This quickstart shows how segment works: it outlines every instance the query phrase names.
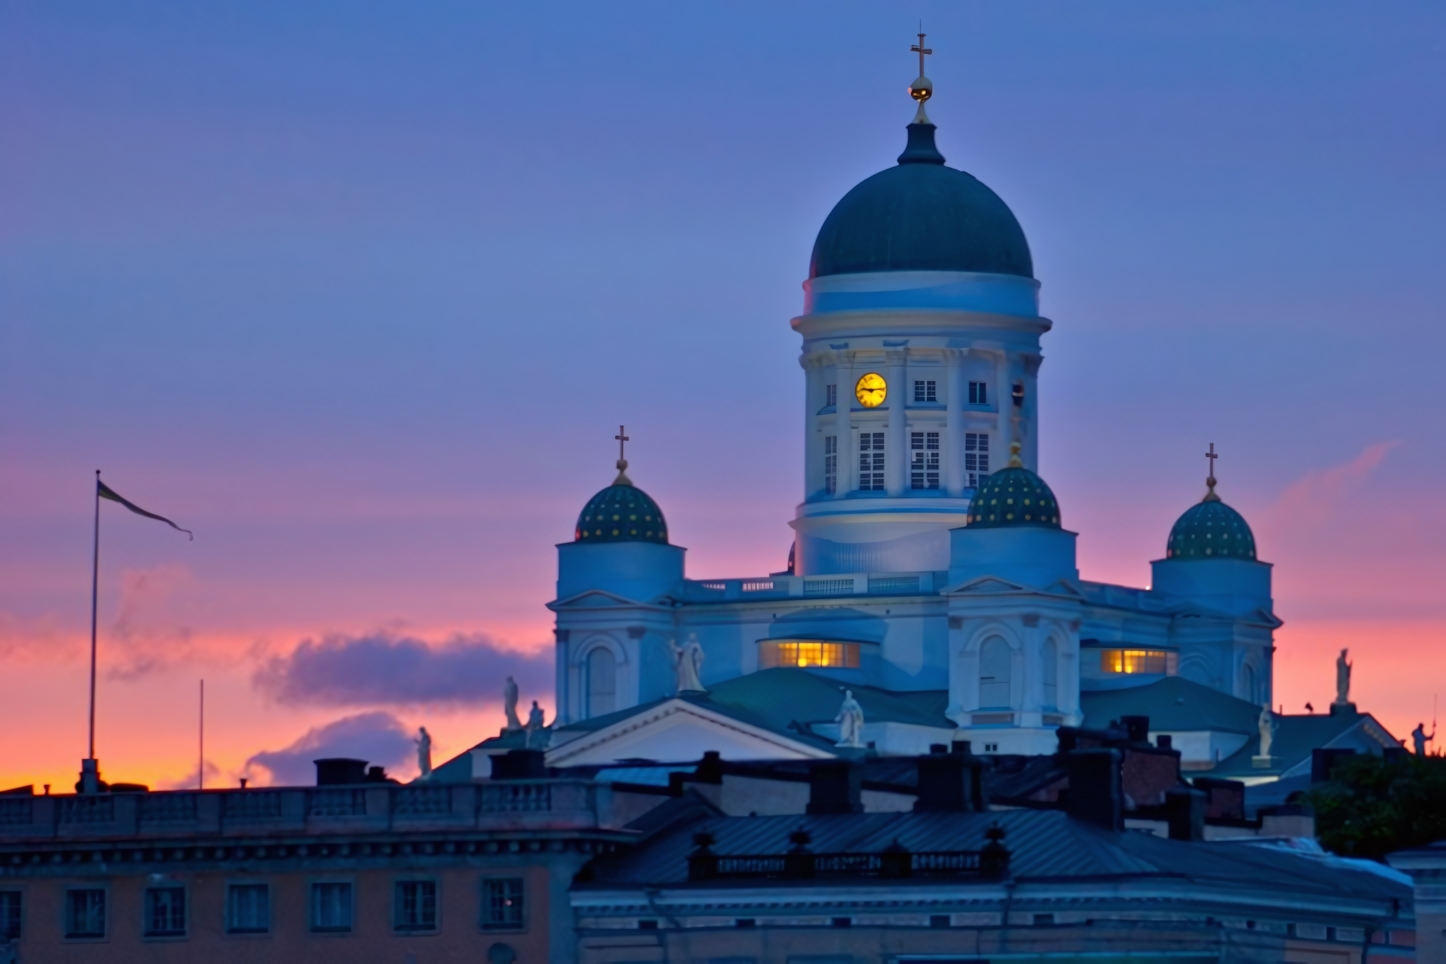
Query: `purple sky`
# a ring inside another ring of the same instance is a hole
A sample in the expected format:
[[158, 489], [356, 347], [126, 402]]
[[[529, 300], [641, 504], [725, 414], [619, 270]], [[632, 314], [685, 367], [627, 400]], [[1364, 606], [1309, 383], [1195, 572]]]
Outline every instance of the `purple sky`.
[[1221, 493], [1254, 523], [1284, 617], [1277, 696], [1292, 711], [1329, 700], [1332, 647], [1351, 645], [1363, 691], [1396, 729], [1424, 714], [1446, 670], [1445, 536], [1441, 264], [1446, 245], [1446, 9], [1437, 4], [1029, 3], [558, 4], [546, 9], [474, 3], [0, 3], [0, 706], [22, 708], [37, 738], [0, 754], [0, 784], [69, 779], [83, 750], [92, 470], [128, 497], [197, 531], [196, 542], [107, 505], [102, 539], [102, 758], [117, 779], [178, 780], [194, 769], [194, 680], [209, 678], [217, 779], [232, 779], [254, 758], [367, 728], [394, 757], [398, 728], [427, 723], [445, 757], [498, 725], [488, 670], [475, 697], [361, 683], [348, 703], [274, 675], [336, 649], [382, 676], [430, 645], [447, 666], [511, 666], [547, 643], [554, 543], [569, 538], [577, 509], [610, 478], [617, 424], [628, 424], [633, 478], [659, 500], [695, 577], [758, 574], [782, 567], [801, 484], [800, 374], [792, 331], [814, 234], [836, 199], [902, 149], [916, 20], [928, 29], [940, 146], [950, 161], [995, 187], [1024, 224], [1051, 319], [1041, 380], [1041, 467], [1080, 538], [1084, 575], [1144, 585], [1173, 518], [1201, 494], [1206, 442], [1221, 449]]

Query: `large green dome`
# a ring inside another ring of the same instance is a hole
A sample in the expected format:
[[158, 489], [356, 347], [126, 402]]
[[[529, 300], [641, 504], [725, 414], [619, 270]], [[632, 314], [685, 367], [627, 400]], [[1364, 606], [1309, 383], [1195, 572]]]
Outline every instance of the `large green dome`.
[[871, 176], [853, 188], [837, 203], [819, 231], [813, 251], [809, 278], [855, 273], [897, 271], [940, 271], [990, 273], [1032, 278], [1032, 258], [1023, 230], [1010, 209], [998, 195], [970, 174], [944, 166], [945, 159], [935, 147], [933, 123], [915, 123], [908, 126], [908, 144], [897, 165]]
[[1212, 484], [1203, 500], [1186, 511], [1172, 527], [1167, 544], [1166, 559], [1235, 559], [1256, 560], [1256, 548], [1252, 530], [1242, 515], [1219, 499]]
[[1018, 457], [1016, 442], [1015, 453], [1007, 467], [988, 476], [979, 486], [971, 503], [966, 525], [975, 528], [1011, 527], [1031, 526], [1061, 529], [1059, 506], [1055, 496], [1041, 477], [1023, 466]]
[[627, 462], [619, 459], [619, 474], [615, 482], [592, 497], [581, 512], [575, 530], [575, 542], [623, 542], [636, 541], [668, 544], [665, 519], [657, 503], [646, 493], [632, 484], [625, 473]]

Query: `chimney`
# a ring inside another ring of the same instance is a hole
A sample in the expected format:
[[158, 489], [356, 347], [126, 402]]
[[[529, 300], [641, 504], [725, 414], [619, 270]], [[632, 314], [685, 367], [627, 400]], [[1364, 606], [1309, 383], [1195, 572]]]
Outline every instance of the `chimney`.
[[1355, 755], [1356, 750], [1345, 748], [1317, 748], [1312, 750], [1311, 769], [1311, 784], [1329, 781], [1331, 777], [1331, 772], [1343, 758]]
[[1141, 715], [1127, 715], [1120, 718], [1120, 723], [1126, 731], [1129, 744], [1149, 744], [1149, 717]]
[[367, 761], [347, 758], [327, 758], [314, 760], [317, 786], [354, 785], [366, 782]]
[[847, 760], [829, 760], [811, 763], [809, 770], [810, 798], [806, 810], [807, 814], [840, 813], [863, 813], [861, 798], [862, 769]]
[[540, 779], [548, 777], [544, 751], [533, 749], [513, 749], [504, 754], [491, 756], [492, 768], [491, 777], [495, 780], [509, 780]]
[[1204, 829], [1206, 809], [1208, 801], [1207, 794], [1202, 791], [1186, 787], [1177, 787], [1166, 792], [1165, 806], [1168, 825], [1169, 839], [1176, 840], [1199, 841], [1204, 839]]
[[1121, 782], [1122, 752], [1116, 749], [1073, 750], [1065, 758], [1069, 782], [1065, 800], [1066, 810], [1072, 817], [1112, 830], [1123, 830], [1123, 796]]
[[955, 752], [946, 752], [943, 745], [931, 745], [931, 755], [917, 757], [917, 797], [913, 808], [914, 812], [969, 811], [983, 811], [981, 778], [982, 768], [981, 761], [967, 754], [967, 744], [962, 741], [955, 746]]
[[1245, 820], [1245, 784], [1239, 781], [1207, 777], [1196, 777], [1192, 782], [1196, 788], [1207, 794], [1206, 818], [1212, 820]]
[[1167, 750], [1173, 749], [1172, 735], [1168, 734], [1159, 734], [1156, 738], [1156, 745], [1158, 749]]

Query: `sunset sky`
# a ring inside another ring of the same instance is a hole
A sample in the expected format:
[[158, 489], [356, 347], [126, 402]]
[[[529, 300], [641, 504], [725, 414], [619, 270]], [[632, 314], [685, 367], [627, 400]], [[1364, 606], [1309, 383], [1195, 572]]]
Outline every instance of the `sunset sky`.
[[357, 754], [410, 777], [415, 727], [431, 730], [439, 762], [498, 730], [503, 676], [550, 708], [553, 545], [570, 538], [578, 509], [612, 477], [617, 425], [628, 425], [632, 478], [659, 501], [693, 578], [756, 575], [783, 568], [802, 481], [797, 315], [813, 237], [835, 200], [902, 150], [917, 20], [928, 30], [940, 150], [1002, 195], [1026, 229], [1050, 319], [1040, 380], [1041, 473], [1057, 493], [1086, 577], [1144, 586], [1173, 520], [1202, 495], [1207, 443], [1220, 449], [1220, 495], [1246, 515], [1274, 572], [1277, 608], [1276, 701], [1289, 713], [1330, 703], [1336, 651], [1351, 648], [1358, 703], [1404, 738], [1446, 686], [1446, 393], [1442, 263], [1446, 248], [1446, 7], [1438, 3], [844, 3], [625, 4], [0, 2], [0, 720], [0, 785], [72, 785], [84, 752], [94, 469], [128, 498], [195, 531], [195, 540], [108, 503], [101, 508], [99, 756], [105, 778], [167, 787], [195, 783], [198, 680], [207, 680], [207, 782], [309, 781], [314, 756]]

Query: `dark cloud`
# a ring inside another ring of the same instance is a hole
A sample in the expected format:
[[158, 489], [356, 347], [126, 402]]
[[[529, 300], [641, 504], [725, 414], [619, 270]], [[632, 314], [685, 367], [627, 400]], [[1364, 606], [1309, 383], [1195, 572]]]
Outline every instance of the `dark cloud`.
[[513, 675], [524, 693], [539, 694], [551, 691], [553, 658], [550, 652], [530, 654], [501, 649], [484, 635], [459, 635], [437, 645], [414, 638], [380, 633], [363, 636], [332, 635], [319, 640], [306, 639], [290, 655], [271, 657], [255, 671], [252, 685], [278, 702], [290, 705], [331, 706], [401, 705], [474, 702], [499, 699], [504, 678]]
[[392, 714], [384, 711], [374, 711], [345, 717], [321, 727], [312, 729], [285, 749], [259, 752], [247, 761], [246, 770], [253, 773], [258, 766], [266, 771], [272, 786], [306, 786], [315, 784], [314, 760], [322, 758], [343, 757], [359, 759], [394, 770], [402, 769], [415, 759], [415, 744], [410, 730]]

